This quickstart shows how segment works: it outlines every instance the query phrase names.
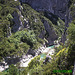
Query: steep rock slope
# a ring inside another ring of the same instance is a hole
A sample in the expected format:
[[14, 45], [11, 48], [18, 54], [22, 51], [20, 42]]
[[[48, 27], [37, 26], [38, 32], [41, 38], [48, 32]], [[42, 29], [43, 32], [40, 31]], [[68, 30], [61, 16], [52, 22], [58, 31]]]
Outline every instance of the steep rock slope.
[[[43, 15], [41, 15], [41, 14], [37, 12], [28, 5], [26, 4], [23, 4], [23, 5], [19, 7], [21, 8], [18, 12], [18, 13], [13, 14], [15, 13], [12, 14], [14, 18], [13, 21], [15, 22], [15, 26], [14, 24], [12, 31], [16, 31], [23, 30], [25, 28], [30, 29], [28, 30], [33, 30], [37, 37], [39, 37], [43, 39], [46, 38], [48, 40], [48, 44], [52, 45], [53, 43], [54, 45], [54, 41], [58, 39], [58, 36], [62, 36], [61, 35], [64, 29], [64, 22], [59, 19], [56, 21], [57, 25], [55, 25], [48, 19]], [[19, 18], [17, 19], [15, 21], [15, 18]], [[58, 27], [58, 31], [57, 29]], [[15, 15], [16, 14], [18, 15]]]
[[[38, 12], [33, 9], [32, 8], [32, 7], [27, 4], [23, 4], [22, 2], [22, 6], [19, 1], [9, 0], [11, 1], [4, 1], [4, 4], [1, 0], [0, 4], [1, 2], [0, 9], [1, 7], [0, 11], [1, 9], [0, 16], [0, 39], [2, 39], [1, 43], [0, 44], [1, 45], [0, 50], [2, 50], [2, 52], [4, 52], [0, 54], [2, 58], [3, 53], [4, 54], [5, 54], [5, 56], [12, 54], [17, 53], [17, 52], [21, 54], [20, 51], [20, 47], [23, 52], [23, 48], [26, 51], [28, 51], [28, 49], [31, 49], [33, 48], [34, 51], [36, 47], [37, 49], [38, 43], [42, 44], [46, 44], [42, 42], [44, 41], [49, 45], [53, 45], [55, 40], [57, 40], [60, 35], [60, 38], [64, 28], [64, 22], [60, 19], [58, 18], [56, 21], [57, 24], [53, 24], [49, 19], [39, 12]], [[6, 54], [7, 52], [8, 49], [8, 54]], [[9, 38], [6, 37], [10, 36], [9, 37]], [[26, 49], [24, 48], [28, 48]]]
[[69, 0], [19, 0], [22, 2], [27, 3], [33, 7], [31, 8], [33, 8], [38, 11], [47, 11], [52, 13], [58, 16], [62, 19], [65, 19], [66, 10], [67, 2], [68, 4]]

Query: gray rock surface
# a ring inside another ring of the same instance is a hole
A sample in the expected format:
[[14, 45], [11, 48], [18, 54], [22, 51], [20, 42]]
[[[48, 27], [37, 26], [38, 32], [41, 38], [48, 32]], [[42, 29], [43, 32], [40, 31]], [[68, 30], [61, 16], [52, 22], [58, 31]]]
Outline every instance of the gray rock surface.
[[70, 1], [68, 0], [19, 0], [22, 2], [27, 3], [33, 7], [31, 8], [33, 8], [38, 11], [48, 11], [60, 17], [61, 19], [65, 19], [66, 9], [66, 2]]
[[51, 26], [50, 26], [46, 20], [42, 21], [44, 22], [44, 26], [46, 31], [47, 31], [49, 36], [48, 36], [47, 40], [48, 40], [49, 45], [53, 45], [54, 44], [54, 40], [56, 40], [58, 38], [55, 32]]
[[13, 20], [15, 23], [12, 29], [13, 32], [15, 32], [19, 30], [20, 30], [21, 26], [22, 28], [22, 23], [20, 17], [20, 15], [16, 12], [15, 12], [12, 14], [14, 18]]

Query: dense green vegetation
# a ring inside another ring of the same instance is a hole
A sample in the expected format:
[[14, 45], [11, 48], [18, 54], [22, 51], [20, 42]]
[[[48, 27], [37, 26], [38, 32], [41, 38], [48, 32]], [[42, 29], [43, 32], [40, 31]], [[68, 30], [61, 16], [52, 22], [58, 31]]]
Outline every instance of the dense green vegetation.
[[[10, 32], [12, 29], [14, 24], [15, 24], [13, 20], [14, 18], [12, 14], [15, 12], [17, 12], [17, 14], [19, 14], [19, 10], [18, 7], [21, 6], [19, 2], [20, 1], [9, 0], [11, 1], [5, 0], [7, 1], [3, 0], [4, 1], [0, 0], [0, 52], [1, 50], [0, 54], [0, 58], [4, 57], [10, 55], [8, 56], [13, 55], [17, 53], [17, 55], [22, 55], [22, 53], [26, 53], [31, 47], [33, 50], [38, 48], [40, 45], [41, 44], [45, 43], [44, 42], [43, 40], [38, 37], [35, 36], [38, 35], [41, 31], [43, 27], [44, 29], [42, 22], [39, 20], [40, 21], [34, 24], [35, 25], [37, 26], [35, 29], [34, 26], [31, 26], [32, 28], [29, 29], [31, 30], [24, 29], [26, 30], [15, 32], [17, 33], [12, 33], [10, 37], [8, 39], [7, 37], [9, 36]], [[28, 7], [27, 9], [27, 4], [22, 6], [24, 7], [23, 12], [24, 14], [22, 15], [27, 16], [29, 16], [30, 17], [30, 18], [27, 17], [27, 21], [28, 19], [32, 19], [28, 21], [30, 22], [31, 24], [31, 20], [33, 20], [31, 17], [30, 16], [32, 15], [32, 14], [28, 15], [29, 12], [28, 9], [33, 9], [32, 8], [28, 6]], [[34, 19], [35, 17], [36, 16], [36, 18], [38, 18], [36, 15], [35, 14]], [[24, 11], [25, 11], [27, 12], [24, 13]], [[30, 10], [31, 13], [32, 10]], [[36, 12], [35, 12], [36, 14], [38, 13]], [[33, 28], [34, 28], [34, 32], [33, 29]], [[34, 14], [33, 12], [33, 16]], [[40, 27], [42, 28], [39, 28]]]
[[[37, 12], [33, 9], [27, 4], [22, 4], [22, 7], [19, 1], [9, 0], [10, 1], [6, 0], [7, 1], [3, 0], [4, 1], [0, 0], [0, 42], [1, 40], [0, 45], [1, 43], [0, 49], [1, 53], [0, 54], [0, 58], [4, 57], [8, 55], [12, 55], [18, 52], [19, 53], [21, 52], [22, 55], [22, 51], [19, 50], [22, 50], [26, 53], [30, 47], [31, 48], [33, 49], [33, 50], [38, 48], [40, 45], [41, 44], [45, 43], [44, 42], [44, 40], [42, 40], [42, 39], [37, 36], [39, 36], [41, 32], [46, 31], [44, 32], [46, 33], [43, 37], [47, 38], [45, 37], [49, 35], [48, 34], [44, 27], [43, 22], [43, 20], [47, 21], [49, 23], [50, 27], [56, 31], [56, 34], [58, 34], [58, 36], [61, 36], [62, 33], [64, 28], [62, 27], [64, 27], [64, 23], [63, 21], [59, 19], [57, 23], [59, 24], [55, 25], [47, 18], [43, 15], [42, 15], [38, 12]], [[13, 27], [15, 23], [13, 19], [14, 19], [13, 13], [15, 12], [19, 15], [21, 15], [22, 13], [23, 17], [24, 18], [20, 17], [19, 17], [21, 20], [24, 26], [26, 25], [24, 23], [26, 22], [23, 20], [27, 19], [25, 20], [29, 22], [28, 23], [27, 25], [29, 25], [29, 27], [27, 31], [22, 31], [14, 33], [13, 32]], [[21, 14], [20, 12], [21, 9]], [[23, 6], [23, 10], [22, 8]], [[10, 33], [11, 32], [13, 33]], [[8, 37], [10, 38], [7, 38]], [[26, 50], [23, 50], [24, 49]]]
[[[65, 25], [63, 21], [59, 18], [55, 18], [55, 16], [52, 17], [57, 20], [55, 22], [57, 23], [52, 23], [52, 21], [49, 17], [44, 15], [44, 11], [43, 13], [42, 11], [43, 14], [42, 14], [38, 12], [37, 12], [28, 5], [26, 4], [22, 4], [23, 8], [24, 9], [20, 11], [22, 11], [22, 15], [24, 16], [27, 21], [29, 21], [30, 28], [28, 29], [33, 29], [37, 37], [39, 35], [41, 31], [45, 30], [43, 23], [43, 21], [47, 21], [49, 24], [51, 28], [55, 30], [57, 35], [60, 36], [61, 36], [62, 32], [63, 34], [64, 29], [64, 25]], [[48, 14], [47, 12], [46, 14]], [[50, 22], [50, 20], [51, 20], [51, 21]]]
[[42, 30], [45, 30], [42, 22], [41, 21], [40, 17], [39, 19], [40, 14], [33, 9], [28, 5], [26, 4], [21, 5], [23, 6], [23, 8], [22, 13], [26, 20], [29, 21], [30, 29], [34, 30], [35, 34], [38, 35], [39, 35]]
[[[64, 25], [65, 25], [63, 21], [55, 15], [52, 14], [47, 12], [38, 12], [33, 9], [27, 4], [22, 4], [22, 7], [19, 1], [9, 0], [0, 0], [0, 62], [3, 58], [4, 57], [11, 56], [15, 55], [20, 56], [23, 54], [26, 54], [29, 49], [35, 50], [36, 49], [44, 43], [44, 40], [38, 37], [42, 31], [45, 31], [46, 34], [44, 36], [45, 38], [48, 37], [48, 34], [44, 27], [43, 22], [43, 21], [47, 21], [51, 28], [55, 30], [55, 31], [59, 38], [60, 37], [64, 30]], [[69, 26], [67, 32], [67, 39], [64, 46], [62, 43], [60, 46], [55, 49], [55, 53], [52, 57], [53, 59], [45, 64], [42, 62], [46, 59], [45, 58], [41, 60], [40, 59], [40, 55], [36, 57], [30, 62], [28, 67], [24, 68], [21, 68], [21, 71], [17, 66], [11, 65], [10, 66], [7, 72], [1, 72], [0, 75], [27, 75], [28, 72], [31, 75], [72, 75], [72, 73], [55, 73], [52, 71], [57, 70], [72, 70], [73, 72], [73, 66], [75, 58], [75, 0], [71, 0], [71, 4], [69, 8], [70, 10], [71, 20], [72, 20], [70, 24], [69, 22]], [[13, 18], [14, 20], [13, 14], [15, 11], [18, 15], [22, 14], [23, 15], [23, 19], [22, 17], [19, 17], [21, 20], [23, 24], [23, 26], [25, 26], [24, 22], [25, 24], [24, 18], [27, 21], [29, 28], [25, 28], [22, 30], [18, 31], [14, 33], [12, 32], [10, 36], [8, 35], [11, 33], [9, 33], [12, 29], [15, 23], [14, 24]], [[49, 14], [52, 15], [53, 18], [52, 18], [48, 16]], [[21, 9], [20, 11], [19, 7], [21, 7]], [[22, 8], [23, 6], [23, 10]], [[20, 12], [21, 11], [21, 14]]]

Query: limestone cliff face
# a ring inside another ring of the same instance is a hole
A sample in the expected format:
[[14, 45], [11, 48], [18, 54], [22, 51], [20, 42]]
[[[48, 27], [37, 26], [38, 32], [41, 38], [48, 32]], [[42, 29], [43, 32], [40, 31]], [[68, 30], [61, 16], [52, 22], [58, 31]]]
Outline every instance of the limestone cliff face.
[[47, 11], [52, 13], [58, 16], [62, 19], [65, 19], [66, 9], [66, 5], [69, 0], [21, 0], [19, 1], [24, 2], [30, 4], [32, 7], [33, 8], [38, 11]]
[[[24, 30], [24, 28], [34, 30], [35, 34], [40, 38], [45, 39], [47, 40], [47, 44], [52, 45], [53, 45], [55, 40], [57, 40], [61, 30], [60, 31], [61, 28], [60, 23], [60, 21], [58, 26], [58, 22], [56, 27], [56, 25], [55, 25], [47, 18], [46, 17], [41, 15], [30, 7], [29, 5], [25, 4], [21, 6], [21, 5], [18, 6], [17, 11], [14, 11], [13, 15], [12, 13], [14, 24], [11, 30], [12, 32], [16, 32], [22, 30]], [[57, 26], [59, 27], [59, 30], [57, 32]], [[61, 20], [61, 25], [63, 25], [62, 21]], [[59, 19], [57, 20], [59, 21]], [[59, 34], [58, 32], [59, 31]]]
[[13, 20], [15, 24], [13, 25], [12, 32], [15, 32], [23, 29], [23, 25], [21, 20], [22, 16], [20, 9], [17, 14], [17, 12], [15, 12], [11, 15], [15, 18]]
[[58, 37], [55, 32], [53, 28], [51, 27], [47, 21], [43, 19], [45, 29], [48, 33], [48, 39], [47, 37], [48, 43], [49, 45], [53, 45], [54, 43], [54, 39], [55, 41]]

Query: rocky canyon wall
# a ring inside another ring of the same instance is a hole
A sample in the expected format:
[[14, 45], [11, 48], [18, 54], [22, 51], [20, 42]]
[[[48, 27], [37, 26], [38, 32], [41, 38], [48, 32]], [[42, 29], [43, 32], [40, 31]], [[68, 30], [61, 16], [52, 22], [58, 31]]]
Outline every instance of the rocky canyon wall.
[[20, 2], [29, 3], [27, 4], [31, 5], [31, 7], [38, 11], [47, 11], [56, 15], [62, 19], [65, 19], [66, 9], [66, 5], [69, 0], [20, 0]]

